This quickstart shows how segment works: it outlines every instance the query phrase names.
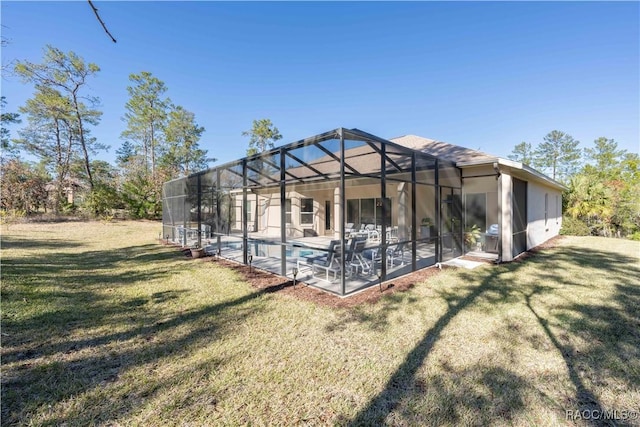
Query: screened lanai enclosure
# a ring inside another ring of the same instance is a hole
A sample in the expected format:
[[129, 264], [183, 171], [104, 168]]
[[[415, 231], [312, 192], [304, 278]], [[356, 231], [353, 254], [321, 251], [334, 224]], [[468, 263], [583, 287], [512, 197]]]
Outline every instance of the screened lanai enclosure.
[[340, 128], [259, 154], [165, 183], [163, 189], [163, 234], [166, 239], [185, 246], [198, 245], [211, 255], [233, 260], [285, 276], [340, 295], [347, 295], [373, 285], [461, 255], [463, 237], [460, 171], [453, 163], [412, 150], [359, 130]]

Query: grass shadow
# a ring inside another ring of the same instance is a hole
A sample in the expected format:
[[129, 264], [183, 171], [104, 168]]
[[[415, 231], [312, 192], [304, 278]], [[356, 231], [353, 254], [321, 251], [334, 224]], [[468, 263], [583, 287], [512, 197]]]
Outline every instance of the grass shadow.
[[[24, 415], [49, 405], [53, 406], [65, 400], [112, 382], [132, 367], [152, 364], [159, 360], [188, 354], [211, 342], [222, 338], [233, 324], [244, 322], [261, 312], [264, 306], [257, 302], [261, 297], [292, 285], [291, 281], [246, 294], [240, 297], [170, 316], [161, 312], [135, 317], [135, 323], [143, 323], [138, 326], [133, 325], [126, 330], [81, 340], [67, 339], [58, 343], [46, 343], [26, 352], [6, 351], [3, 355], [3, 364], [14, 364], [11, 368], [3, 368], [2, 409], [3, 423], [13, 424], [24, 420]], [[131, 310], [146, 305], [151, 305], [149, 312], [154, 312], [153, 306], [178, 298], [178, 293], [170, 291], [155, 293], [149, 298], [133, 298], [117, 306], [102, 306], [103, 312], [98, 317], [126, 316]], [[53, 420], [55, 424], [81, 424], [89, 418], [81, 410]], [[156, 383], [136, 392], [147, 398], [162, 388], [163, 384]], [[30, 360], [56, 355], [69, 355], [45, 364], [34, 364]], [[136, 408], [125, 401], [117, 401], [120, 406], [119, 416], [124, 416]], [[98, 413], [92, 418], [92, 422], [106, 422], [114, 419], [104, 414]], [[137, 345], [114, 346], [114, 343], [132, 343]], [[60, 382], [71, 386], [63, 389], [59, 387]], [[188, 333], [177, 333], [186, 329]], [[92, 349], [102, 349], [98, 353]]]
[[[187, 289], [163, 290], [146, 295], [133, 295], [123, 298], [118, 289], [158, 280], [170, 279], [183, 273], [176, 265], [190, 262], [172, 248], [149, 244], [122, 247], [117, 249], [73, 251], [83, 245], [60, 240], [44, 242], [13, 239], [12, 246], [39, 250], [30, 256], [3, 254], [2, 321], [2, 357], [3, 367], [1, 399], [3, 425], [29, 423], [29, 417], [92, 390], [100, 389], [133, 368], [188, 353], [224, 336], [232, 325], [254, 316], [264, 308], [260, 297], [291, 285], [287, 283], [231, 298], [219, 297], [217, 303], [186, 309], [178, 305], [181, 298], [191, 298]], [[94, 422], [107, 422], [109, 411], [92, 415], [72, 411], [49, 421], [55, 424], [83, 424], [90, 419]], [[116, 402], [123, 414], [136, 409], [127, 398]], [[150, 395], [163, 386], [157, 382], [140, 393]], [[94, 407], [100, 407], [101, 402], [95, 402]], [[234, 284], [241, 284], [236, 278]]]
[[[579, 409], [613, 410], [634, 409], [603, 407], [594, 391], [581, 378], [576, 367], [577, 360], [569, 345], [562, 342], [549, 327], [549, 320], [542, 317], [533, 306], [531, 298], [535, 295], [551, 294], [568, 289], [590, 290], [594, 288], [588, 277], [595, 271], [602, 270], [618, 279], [617, 291], [599, 306], [587, 303], [566, 305], [555, 312], [553, 321], [568, 334], [586, 334], [603, 345], [594, 344], [587, 355], [578, 360], [592, 373], [617, 371], [610, 375], [623, 379], [631, 388], [640, 384], [638, 364], [640, 347], [639, 320], [640, 291], [638, 259], [617, 253], [580, 247], [566, 246], [536, 253], [522, 261], [483, 269], [477, 272], [460, 272], [459, 277], [463, 284], [453, 291], [436, 291], [435, 296], [446, 301], [448, 309], [426, 332], [390, 377], [381, 391], [374, 397], [346, 424], [351, 426], [382, 425], [389, 416], [395, 416], [402, 406], [424, 390], [416, 389], [415, 383], [419, 380], [418, 373], [447, 327], [456, 316], [472, 307], [489, 312], [500, 304], [525, 304], [548, 340], [564, 360], [569, 378], [575, 389], [574, 401]], [[445, 402], [451, 400], [434, 379], [423, 387], [439, 396], [436, 400]], [[527, 279], [524, 284], [516, 281], [524, 267], [541, 273], [539, 277]], [[463, 389], [455, 402], [473, 402], [473, 393], [467, 394]], [[560, 276], [559, 272], [569, 267], [585, 275]], [[570, 319], [561, 319], [559, 313], [568, 311], [577, 315]], [[510, 417], [522, 407], [514, 403], [508, 409]], [[507, 376], [516, 375], [506, 370], [499, 375]], [[445, 422], [457, 419], [451, 412]], [[570, 408], [557, 408], [560, 417], [566, 415], [561, 410]], [[592, 420], [592, 424], [608, 424], [600, 420]], [[362, 316], [359, 321], [368, 322], [373, 320]], [[511, 382], [517, 385], [520, 381], [516, 376]], [[394, 305], [389, 303], [387, 310], [394, 310]], [[538, 283], [553, 283], [549, 286], [542, 286]], [[485, 420], [489, 425], [494, 418]], [[517, 390], [510, 390], [517, 397]], [[404, 420], [411, 417], [406, 414]]]
[[45, 250], [79, 248], [87, 246], [84, 243], [75, 241], [60, 239], [26, 239], [3, 235], [1, 239], [3, 251], [22, 249], [27, 250], [35, 249], [40, 250]]

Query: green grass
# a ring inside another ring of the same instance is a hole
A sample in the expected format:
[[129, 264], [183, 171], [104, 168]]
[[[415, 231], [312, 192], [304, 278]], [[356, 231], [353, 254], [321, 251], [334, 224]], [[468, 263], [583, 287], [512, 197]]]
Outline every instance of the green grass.
[[[2, 231], [2, 425], [321, 425], [588, 425], [587, 421], [566, 421], [565, 409], [638, 410], [640, 399], [640, 243], [587, 237], [563, 239], [558, 246], [521, 262], [472, 270], [447, 270], [410, 290], [388, 295], [376, 303], [343, 310], [321, 306], [280, 293], [259, 292], [231, 271], [212, 263], [185, 259], [177, 250], [156, 244], [160, 225], [149, 222], [18, 224]], [[623, 422], [639, 426], [638, 419]]]

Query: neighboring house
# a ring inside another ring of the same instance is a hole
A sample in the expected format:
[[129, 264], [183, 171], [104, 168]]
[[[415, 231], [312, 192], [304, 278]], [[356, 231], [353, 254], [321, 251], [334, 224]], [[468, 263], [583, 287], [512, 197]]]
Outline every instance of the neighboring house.
[[[87, 186], [79, 180], [75, 178], [68, 178], [63, 181], [62, 193], [67, 203], [71, 205], [75, 203], [79, 193], [80, 193], [84, 190], [86, 190]], [[49, 200], [55, 198], [54, 194], [57, 192], [58, 183], [54, 181], [51, 181], [45, 185], [45, 189], [48, 193]]]
[[[208, 247], [208, 252], [247, 263], [251, 259], [256, 266], [284, 275], [304, 269], [304, 282], [344, 296], [374, 284], [469, 253], [506, 261], [558, 234], [561, 225], [562, 185], [525, 165], [472, 150], [412, 135], [386, 140], [356, 129], [339, 128], [316, 136], [166, 183], [163, 188], [163, 236], [184, 245], [196, 243]], [[465, 244], [465, 231], [473, 226], [479, 231], [479, 240], [472, 245]], [[350, 242], [366, 238], [366, 250], [353, 252]], [[313, 259], [322, 259], [323, 265], [313, 264]]]

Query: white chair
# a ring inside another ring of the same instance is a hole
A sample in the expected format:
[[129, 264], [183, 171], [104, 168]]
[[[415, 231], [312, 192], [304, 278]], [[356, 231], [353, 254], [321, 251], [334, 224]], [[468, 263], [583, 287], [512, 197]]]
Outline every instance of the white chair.
[[[304, 269], [310, 269], [311, 273], [315, 278], [316, 271], [323, 271], [325, 278], [319, 277], [319, 278], [328, 282], [336, 281], [341, 270], [339, 263], [340, 254], [339, 249], [340, 240], [331, 240], [327, 253], [324, 255], [312, 257], [307, 257], [297, 260], [297, 266], [299, 273]], [[332, 272], [333, 278], [331, 281], [328, 274]]]
[[393, 267], [398, 259], [400, 260], [400, 265], [403, 266], [404, 264], [404, 248], [407, 242], [402, 242], [395, 246], [387, 249], [387, 264], [389, 267]]
[[379, 242], [380, 238], [380, 234], [376, 228], [377, 227], [373, 224], [367, 224], [365, 227], [365, 231], [367, 232], [368, 238], [366, 238], [370, 241]]

